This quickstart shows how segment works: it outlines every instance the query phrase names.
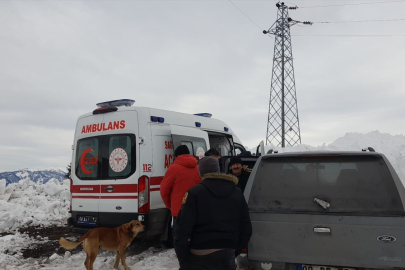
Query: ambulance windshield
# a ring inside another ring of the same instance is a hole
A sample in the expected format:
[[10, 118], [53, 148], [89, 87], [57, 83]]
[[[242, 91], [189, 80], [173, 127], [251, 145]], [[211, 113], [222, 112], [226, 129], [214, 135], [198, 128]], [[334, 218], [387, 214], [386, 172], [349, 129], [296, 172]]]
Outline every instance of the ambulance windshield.
[[132, 134], [120, 134], [118, 135], [108, 135], [85, 138], [78, 141], [77, 146], [75, 162], [75, 172], [77, 177], [82, 180], [96, 180], [119, 179], [127, 178], [135, 172], [135, 136]]

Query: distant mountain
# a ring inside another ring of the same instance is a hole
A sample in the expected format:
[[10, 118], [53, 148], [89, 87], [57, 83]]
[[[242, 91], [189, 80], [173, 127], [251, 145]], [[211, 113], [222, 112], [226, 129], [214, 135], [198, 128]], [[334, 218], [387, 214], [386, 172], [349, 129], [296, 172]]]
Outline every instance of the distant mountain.
[[66, 179], [65, 174], [66, 176], [66, 172], [58, 169], [51, 169], [37, 170], [27, 169], [23, 169], [21, 170], [10, 172], [4, 172], [0, 173], [0, 180], [2, 179], [6, 179], [6, 186], [7, 184], [20, 182], [18, 181], [29, 178], [31, 181], [39, 183], [45, 183], [49, 181], [50, 179], [54, 178], [62, 182], [62, 181]]

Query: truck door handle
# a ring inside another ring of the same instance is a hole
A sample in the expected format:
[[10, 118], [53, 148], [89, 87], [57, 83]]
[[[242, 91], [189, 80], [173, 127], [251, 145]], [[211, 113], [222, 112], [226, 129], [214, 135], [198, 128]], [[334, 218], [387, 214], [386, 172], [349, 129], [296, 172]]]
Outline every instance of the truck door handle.
[[315, 227], [314, 230], [315, 233], [329, 233], [329, 234], [331, 233], [331, 229], [326, 227]]

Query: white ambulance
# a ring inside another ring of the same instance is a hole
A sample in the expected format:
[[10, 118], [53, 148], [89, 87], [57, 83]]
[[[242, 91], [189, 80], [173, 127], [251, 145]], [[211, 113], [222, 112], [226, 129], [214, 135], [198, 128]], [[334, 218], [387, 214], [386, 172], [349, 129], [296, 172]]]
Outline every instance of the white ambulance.
[[92, 112], [79, 117], [76, 125], [71, 166], [71, 215], [68, 219], [68, 224], [73, 232], [82, 233], [94, 227], [115, 227], [135, 219], [142, 221], [146, 226], [147, 235], [154, 235], [164, 233], [169, 223], [170, 213], [166, 208], [160, 196], [160, 184], [169, 166], [174, 160], [174, 149], [180, 145], [186, 145], [192, 155], [201, 158], [208, 149], [215, 148], [224, 156], [233, 156], [245, 150], [240, 141], [234, 134], [227, 124], [219, 120], [212, 119], [210, 114], [188, 114], [144, 107], [132, 107], [134, 100], [124, 99], [105, 102], [97, 104], [98, 108]]

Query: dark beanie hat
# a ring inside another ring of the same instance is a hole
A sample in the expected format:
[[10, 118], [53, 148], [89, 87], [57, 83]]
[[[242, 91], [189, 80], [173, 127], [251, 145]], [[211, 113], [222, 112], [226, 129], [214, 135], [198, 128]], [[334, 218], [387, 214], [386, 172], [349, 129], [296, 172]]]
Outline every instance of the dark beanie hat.
[[213, 148], [209, 149], [209, 150], [205, 152], [205, 156], [210, 156], [214, 155], [216, 156], [220, 156], [220, 154], [216, 149]]
[[198, 164], [200, 176], [202, 176], [208, 173], [219, 173], [220, 171], [219, 164], [218, 160], [210, 156], [200, 159]]
[[230, 158], [229, 166], [233, 166], [231, 165], [236, 164], [238, 163], [242, 165], [243, 165], [243, 163], [240, 157], [236, 156]]
[[181, 145], [177, 147], [174, 152], [175, 157], [179, 157], [177, 156], [185, 154], [190, 154], [188, 147], [185, 145]]

